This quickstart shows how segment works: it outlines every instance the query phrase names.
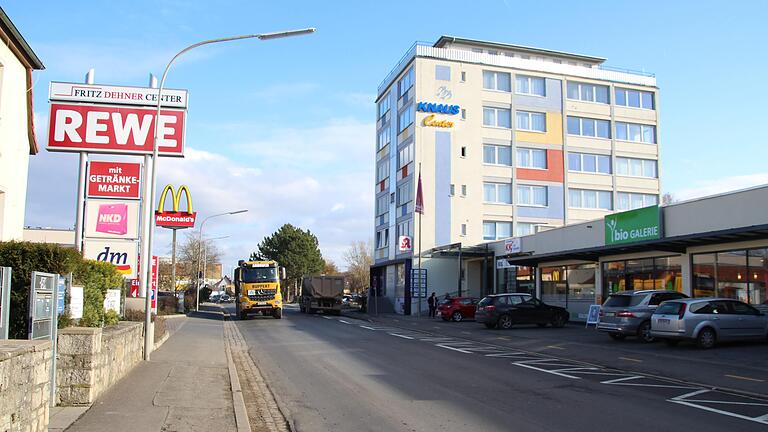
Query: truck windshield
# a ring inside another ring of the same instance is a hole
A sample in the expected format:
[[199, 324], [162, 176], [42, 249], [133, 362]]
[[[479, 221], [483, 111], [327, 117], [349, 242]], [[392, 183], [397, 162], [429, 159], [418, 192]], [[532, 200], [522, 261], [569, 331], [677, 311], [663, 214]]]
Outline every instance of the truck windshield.
[[277, 269], [273, 267], [269, 267], [251, 268], [246, 267], [241, 269], [241, 281], [245, 283], [268, 282], [277, 282]]

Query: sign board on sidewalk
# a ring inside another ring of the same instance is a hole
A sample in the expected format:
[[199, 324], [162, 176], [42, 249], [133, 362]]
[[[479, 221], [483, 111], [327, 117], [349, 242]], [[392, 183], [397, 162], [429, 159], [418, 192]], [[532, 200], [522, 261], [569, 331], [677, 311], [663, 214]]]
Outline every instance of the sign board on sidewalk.
[[103, 161], [90, 161], [88, 167], [87, 198], [140, 199], [141, 190], [140, 188], [142, 164], [138, 163]]
[[504, 244], [506, 253], [521, 253], [521, 239], [518, 237], [514, 237], [506, 239]]
[[[99, 104], [132, 105], [156, 107], [159, 89], [154, 88], [92, 84], [57, 82], [51, 82], [49, 89], [49, 99], [61, 101], [93, 103]], [[169, 89], [163, 88], [161, 107], [187, 108], [187, 90]]]
[[108, 289], [105, 295], [104, 300], [104, 308], [105, 312], [111, 310], [113, 310], [119, 314], [121, 313], [121, 291], [118, 289]]
[[427, 269], [422, 268], [422, 269], [415, 268], [411, 270], [411, 297], [420, 297], [422, 298], [427, 297]]
[[70, 286], [70, 317], [73, 319], [81, 319], [83, 315], [84, 294], [83, 287], [79, 286]]
[[86, 202], [85, 233], [85, 238], [105, 238], [128, 239], [137, 239], [139, 236], [139, 201], [100, 200], [91, 199]]
[[662, 238], [662, 229], [660, 208], [657, 205], [604, 216], [605, 230], [605, 245], [616, 245], [658, 239]]
[[130, 279], [135, 278], [137, 273], [138, 259], [138, 242], [131, 240], [116, 239], [108, 240], [86, 238], [84, 242], [84, 257], [98, 261], [109, 262], [115, 265], [123, 276]]
[[[158, 283], [158, 257], [153, 255], [152, 260], [152, 270], [151, 291], [152, 289], [151, 307], [156, 310], [156, 294]], [[131, 280], [131, 283], [129, 296], [134, 297], [139, 297], [140, 283], [138, 276], [137, 278]], [[141, 270], [139, 265], [138, 270], [139, 274]]]
[[590, 305], [589, 310], [587, 316], [586, 326], [590, 326], [588, 325], [593, 324], [595, 325], [599, 323], [599, 315], [601, 307], [600, 305]]
[[[48, 151], [58, 151], [145, 155], [153, 153], [153, 134], [156, 111], [151, 108], [58, 103], [52, 102], [50, 106]], [[161, 111], [158, 128], [158, 151], [160, 156], [174, 156], [183, 157], [185, 124], [185, 111], [166, 109]]]

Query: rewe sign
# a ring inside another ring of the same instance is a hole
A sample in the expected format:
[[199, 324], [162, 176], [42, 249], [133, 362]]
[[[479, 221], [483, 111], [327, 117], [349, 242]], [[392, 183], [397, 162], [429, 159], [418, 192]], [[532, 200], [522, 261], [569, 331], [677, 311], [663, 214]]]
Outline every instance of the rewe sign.
[[[108, 153], [141, 154], [150, 154], [153, 150], [153, 135], [156, 111], [151, 108], [80, 104], [51, 103], [48, 146], [48, 151], [82, 151]], [[179, 110], [163, 109], [159, 118], [158, 131], [158, 153], [165, 156], [183, 156], [183, 149], [185, 118], [185, 111]]]
[[659, 206], [651, 206], [647, 207], [605, 216], [604, 220], [605, 224], [605, 245], [613, 245], [637, 242], [658, 239], [662, 238], [662, 226]]

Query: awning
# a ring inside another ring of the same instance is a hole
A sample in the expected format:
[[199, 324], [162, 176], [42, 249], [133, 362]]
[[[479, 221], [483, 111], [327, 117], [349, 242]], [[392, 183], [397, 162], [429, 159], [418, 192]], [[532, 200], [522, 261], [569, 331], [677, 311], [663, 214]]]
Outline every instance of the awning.
[[487, 244], [464, 246], [460, 243], [454, 243], [449, 245], [439, 246], [422, 252], [421, 256], [424, 258], [456, 258], [460, 256], [462, 259], [467, 258], [476, 258], [493, 257], [493, 251], [489, 249]]

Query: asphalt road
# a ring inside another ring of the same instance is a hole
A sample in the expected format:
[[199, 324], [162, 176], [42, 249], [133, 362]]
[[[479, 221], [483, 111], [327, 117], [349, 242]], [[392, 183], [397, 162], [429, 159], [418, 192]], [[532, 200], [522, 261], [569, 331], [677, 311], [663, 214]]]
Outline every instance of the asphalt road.
[[644, 376], [635, 372], [588, 366], [561, 356], [556, 357], [489, 343], [436, 335], [426, 330], [413, 330], [341, 317], [308, 316], [288, 308], [282, 321], [265, 316], [237, 322], [254, 358], [296, 431], [585, 431], [608, 430], [637, 431], [732, 431], [768, 430], [768, 402], [705, 389], [683, 383]]

